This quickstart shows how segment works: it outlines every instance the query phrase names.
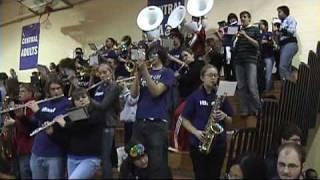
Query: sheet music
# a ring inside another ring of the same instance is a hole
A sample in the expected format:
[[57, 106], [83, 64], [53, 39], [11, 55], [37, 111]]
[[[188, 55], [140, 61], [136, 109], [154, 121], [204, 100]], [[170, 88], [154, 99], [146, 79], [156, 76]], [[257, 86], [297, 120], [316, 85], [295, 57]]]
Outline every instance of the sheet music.
[[238, 33], [239, 27], [240, 26], [229, 26], [227, 29], [227, 34], [230, 35], [234, 35]]
[[230, 96], [234, 96], [237, 85], [237, 82], [229, 81], [220, 81], [219, 86], [217, 92], [217, 96], [223, 96], [221, 95]]

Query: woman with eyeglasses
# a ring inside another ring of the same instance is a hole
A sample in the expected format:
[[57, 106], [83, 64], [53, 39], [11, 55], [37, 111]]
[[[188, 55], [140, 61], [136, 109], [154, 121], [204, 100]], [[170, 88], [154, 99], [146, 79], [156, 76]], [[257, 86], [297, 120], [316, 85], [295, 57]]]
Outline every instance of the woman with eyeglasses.
[[[185, 129], [191, 133], [190, 140], [190, 154], [196, 179], [216, 179], [220, 178], [220, 174], [224, 159], [226, 150], [226, 129], [222, 134], [217, 135], [213, 143], [211, 152], [207, 154], [200, 152], [199, 146], [204, 139], [204, 131], [209, 120], [213, 105], [217, 97], [216, 93], [217, 89], [216, 88], [219, 77], [217, 68], [209, 64], [202, 68], [199, 75], [203, 84], [187, 98], [186, 105], [181, 115], [182, 117], [182, 124]], [[224, 128], [232, 123], [232, 117], [234, 112], [230, 104], [226, 98], [221, 104], [221, 108], [214, 113], [214, 121]]]

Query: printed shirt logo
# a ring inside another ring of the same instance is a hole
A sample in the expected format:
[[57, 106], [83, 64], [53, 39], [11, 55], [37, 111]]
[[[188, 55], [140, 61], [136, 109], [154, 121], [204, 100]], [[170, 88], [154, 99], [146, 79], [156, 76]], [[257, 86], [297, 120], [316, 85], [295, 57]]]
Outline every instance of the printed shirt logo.
[[54, 113], [56, 109], [57, 108], [52, 108], [52, 109], [47, 107], [43, 107], [41, 110], [41, 112], [43, 112]]
[[[161, 75], [159, 74], [155, 75], [151, 75], [151, 78], [154, 82], [155, 81], [156, 84], [158, 84], [160, 79], [161, 79]], [[142, 78], [141, 79], [141, 84], [144, 88], [146, 85], [146, 80]]]
[[[199, 102], [200, 106], [207, 106], [210, 104], [205, 100], [200, 100]], [[211, 106], [212, 106], [216, 103], [215, 102], [216, 101], [211, 102]]]
[[104, 94], [104, 92], [96, 92], [94, 96], [103, 96]]
[[208, 102], [205, 100], [201, 100], [199, 101], [200, 105], [201, 106], [208, 106]]

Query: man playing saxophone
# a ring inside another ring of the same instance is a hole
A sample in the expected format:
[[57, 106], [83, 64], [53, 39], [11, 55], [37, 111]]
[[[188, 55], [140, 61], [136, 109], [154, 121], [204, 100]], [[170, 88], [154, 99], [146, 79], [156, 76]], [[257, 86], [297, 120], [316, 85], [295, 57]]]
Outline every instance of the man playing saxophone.
[[221, 102], [221, 110], [214, 111], [210, 110], [212, 109], [217, 98], [216, 91], [216, 87], [219, 77], [217, 68], [211, 65], [205, 65], [200, 72], [200, 77], [203, 82], [199, 89], [192, 93], [187, 99], [186, 105], [181, 116], [183, 117], [182, 125], [192, 134], [190, 137], [190, 154], [196, 179], [203, 179], [205, 178], [216, 179], [220, 178], [220, 173], [224, 160], [226, 149], [226, 130], [216, 136], [213, 141], [211, 151], [207, 154], [201, 152], [198, 146], [204, 143], [205, 129], [210, 120], [213, 120], [209, 118], [212, 117], [214, 121], [224, 128], [227, 125], [231, 124], [234, 112], [227, 99]]

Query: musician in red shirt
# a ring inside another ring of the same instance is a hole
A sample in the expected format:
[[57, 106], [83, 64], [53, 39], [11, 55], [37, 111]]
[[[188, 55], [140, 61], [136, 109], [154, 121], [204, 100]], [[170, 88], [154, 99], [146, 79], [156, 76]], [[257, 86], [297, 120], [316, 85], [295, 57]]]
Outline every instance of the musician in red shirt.
[[[7, 117], [5, 121], [5, 126], [15, 125], [16, 131], [16, 135], [14, 139], [15, 150], [16, 152], [16, 156], [18, 160], [20, 179], [31, 179], [30, 159], [31, 155], [31, 151], [33, 143], [33, 138], [29, 135], [35, 127], [30, 121], [33, 113], [30, 109], [19, 109], [14, 112], [14, 118]], [[25, 103], [30, 100], [33, 100], [34, 91], [30, 84], [21, 84], [19, 90], [19, 99], [21, 103]]]

